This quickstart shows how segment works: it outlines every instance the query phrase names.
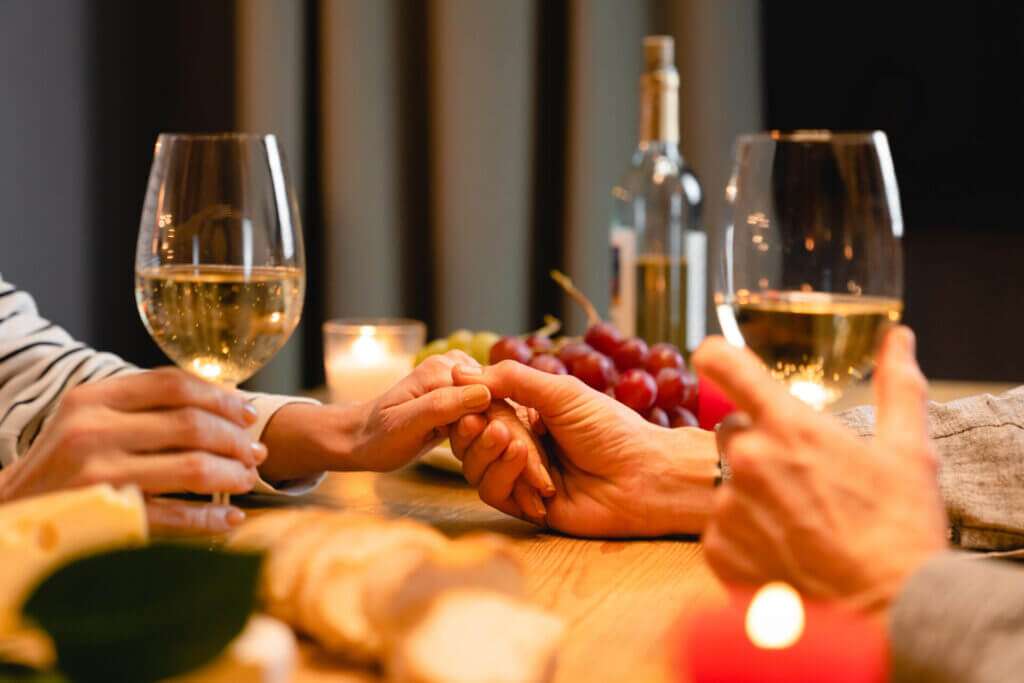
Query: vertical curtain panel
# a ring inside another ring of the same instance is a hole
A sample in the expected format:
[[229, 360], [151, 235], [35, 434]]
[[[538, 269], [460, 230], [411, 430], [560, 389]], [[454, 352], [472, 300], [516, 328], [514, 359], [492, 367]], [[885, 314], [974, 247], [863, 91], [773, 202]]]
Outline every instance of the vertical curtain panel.
[[[516, 334], [541, 325], [543, 313], [564, 314], [569, 332], [582, 332], [583, 318], [545, 278], [549, 266], [566, 270], [603, 310], [607, 306], [609, 190], [625, 169], [636, 143], [642, 36], [655, 32], [675, 34], [683, 88], [683, 149], [705, 181], [709, 195], [718, 196], [727, 173], [729, 146], [736, 131], [760, 128], [758, 3], [753, 0], [328, 0], [236, 0], [238, 127], [278, 133], [309, 205], [307, 256], [315, 291], [307, 300], [305, 335], [318, 335], [323, 319], [344, 316], [411, 316], [426, 320], [433, 337], [464, 327]], [[261, 389], [290, 392], [321, 379], [318, 345], [297, 342], [256, 381]]]

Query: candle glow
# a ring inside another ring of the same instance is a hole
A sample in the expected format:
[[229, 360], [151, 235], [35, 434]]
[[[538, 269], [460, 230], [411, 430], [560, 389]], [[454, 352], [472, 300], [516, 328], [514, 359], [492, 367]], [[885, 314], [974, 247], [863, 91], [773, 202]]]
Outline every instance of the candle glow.
[[797, 592], [789, 585], [781, 582], [775, 582], [764, 585], [754, 596], [746, 612], [745, 631], [750, 641], [756, 646], [763, 649], [782, 649], [790, 647], [800, 639], [804, 630], [805, 618], [802, 600]]

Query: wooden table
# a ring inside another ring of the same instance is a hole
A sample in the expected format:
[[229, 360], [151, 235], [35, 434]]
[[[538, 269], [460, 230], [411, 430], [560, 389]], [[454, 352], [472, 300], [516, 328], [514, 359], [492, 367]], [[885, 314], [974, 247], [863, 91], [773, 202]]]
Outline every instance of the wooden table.
[[[561, 683], [612, 681], [659, 682], [670, 680], [667, 658], [671, 649], [668, 634], [677, 620], [701, 608], [721, 604], [726, 594], [703, 560], [699, 543], [692, 539], [613, 541], [580, 540], [542, 532], [487, 507], [459, 477], [413, 465], [393, 473], [332, 473], [318, 490], [302, 499], [259, 498], [266, 505], [320, 505], [420, 519], [453, 536], [483, 530], [504, 534], [518, 546], [527, 565], [529, 595], [536, 603], [563, 617], [568, 627], [555, 680]], [[379, 679], [372, 671], [347, 669], [306, 647], [296, 683], [370, 683]], [[940, 402], [978, 393], [1001, 393], [1011, 385], [956, 382], [933, 382], [930, 395]], [[870, 391], [859, 388], [842, 406], [869, 399]]]

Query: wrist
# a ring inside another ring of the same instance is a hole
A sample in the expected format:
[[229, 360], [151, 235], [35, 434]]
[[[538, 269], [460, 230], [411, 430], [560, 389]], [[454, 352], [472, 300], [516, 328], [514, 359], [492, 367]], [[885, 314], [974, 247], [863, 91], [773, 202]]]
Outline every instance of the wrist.
[[279, 481], [314, 476], [325, 471], [348, 471], [361, 469], [358, 462], [358, 447], [365, 422], [365, 411], [361, 405], [316, 405], [297, 403], [283, 406], [270, 419], [261, 437], [268, 449], [268, 457], [259, 469], [264, 480]]
[[714, 433], [697, 428], [668, 429], [655, 427], [653, 437], [655, 442], [653, 451], [658, 457], [652, 460], [648, 482], [648, 516], [650, 525], [662, 535], [692, 535], [702, 533], [709, 518], [719, 473], [719, 461]]

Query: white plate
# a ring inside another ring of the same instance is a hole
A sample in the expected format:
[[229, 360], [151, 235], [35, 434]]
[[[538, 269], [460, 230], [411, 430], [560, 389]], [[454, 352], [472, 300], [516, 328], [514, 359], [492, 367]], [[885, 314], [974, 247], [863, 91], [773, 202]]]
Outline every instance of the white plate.
[[461, 475], [462, 471], [461, 463], [454, 455], [451, 449], [447, 444], [437, 446], [425, 454], [420, 457], [419, 461], [424, 464], [430, 467], [441, 470]]

